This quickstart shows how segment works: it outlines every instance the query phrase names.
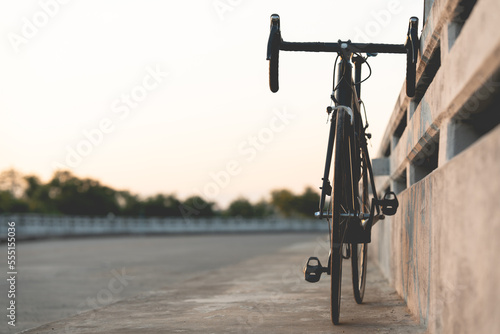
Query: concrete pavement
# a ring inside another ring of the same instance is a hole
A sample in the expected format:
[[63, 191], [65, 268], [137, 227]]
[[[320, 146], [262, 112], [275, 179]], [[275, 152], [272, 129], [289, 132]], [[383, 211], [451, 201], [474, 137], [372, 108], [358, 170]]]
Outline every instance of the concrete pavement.
[[343, 295], [340, 326], [333, 327], [329, 315], [329, 276], [324, 277], [319, 283], [311, 284], [303, 281], [301, 269], [308, 255], [322, 255], [325, 251], [320, 238], [312, 241], [294, 244], [267, 255], [260, 255], [235, 264], [212, 270], [207, 270], [185, 281], [180, 280], [161, 289], [152, 290], [96, 310], [88, 311], [66, 319], [50, 323], [25, 332], [30, 334], [41, 333], [227, 333], [419, 333], [426, 331], [412, 319], [405, 306], [374, 264], [370, 263], [364, 305], [358, 305], [353, 301], [349, 262], [344, 260]]
[[[198, 276], [206, 272], [229, 266], [260, 255], [271, 254], [288, 245], [309, 240], [313, 240], [325, 234], [296, 233], [276, 234], [272, 233], [225, 234], [132, 236], [87, 238], [70, 238], [35, 241], [20, 241], [17, 246], [18, 273], [16, 281], [16, 326], [12, 327], [5, 322], [0, 322], [0, 333], [15, 333], [51, 322], [69, 317], [81, 312], [109, 305], [118, 301], [136, 296], [141, 293], [158, 290]], [[2, 270], [0, 274], [0, 302], [7, 301], [7, 273]], [[0, 258], [1, 268], [7, 268], [7, 243], [0, 243], [0, 253], [5, 255]]]

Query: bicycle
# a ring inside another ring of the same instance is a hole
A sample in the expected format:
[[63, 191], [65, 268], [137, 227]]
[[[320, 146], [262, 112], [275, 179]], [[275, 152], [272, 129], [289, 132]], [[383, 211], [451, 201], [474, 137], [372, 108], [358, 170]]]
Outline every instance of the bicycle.
[[[362, 83], [371, 76], [371, 69], [367, 61], [368, 57], [383, 53], [407, 54], [406, 92], [409, 97], [413, 97], [415, 93], [416, 64], [419, 44], [418, 33], [418, 18], [414, 17], [410, 18], [405, 44], [388, 44], [354, 43], [340, 40], [336, 43], [309, 42], [303, 43], [282, 41], [279, 15], [273, 14], [271, 18], [270, 34], [267, 49], [267, 60], [269, 60], [269, 80], [270, 88], [273, 93], [279, 91], [278, 73], [279, 51], [333, 52], [337, 54], [334, 67], [333, 90], [331, 96], [332, 103], [327, 109], [330, 126], [325, 167], [322, 181], [319, 211], [315, 213], [315, 217], [327, 220], [330, 232], [330, 249], [327, 267], [323, 267], [317, 257], [310, 257], [306, 264], [304, 271], [306, 281], [314, 283], [319, 281], [323, 272], [331, 276], [331, 316], [333, 324], [339, 324], [342, 275], [342, 260], [351, 258], [354, 296], [356, 303], [361, 304], [363, 300], [366, 282], [368, 245], [371, 241], [371, 232], [372, 226], [387, 215], [395, 215], [399, 204], [396, 193], [389, 191], [380, 199], [376, 190], [371, 163], [368, 152], [367, 139], [371, 139], [371, 134], [367, 133], [368, 124], [365, 107], [360, 97]], [[367, 64], [370, 72], [367, 78], [361, 80], [361, 69], [363, 64]], [[325, 211], [326, 196], [331, 196], [330, 203]], [[334, 164], [332, 174], [332, 184], [329, 179], [332, 160]], [[364, 111], [364, 123], [361, 111], [361, 105]], [[351, 74], [354, 63], [354, 80]]]

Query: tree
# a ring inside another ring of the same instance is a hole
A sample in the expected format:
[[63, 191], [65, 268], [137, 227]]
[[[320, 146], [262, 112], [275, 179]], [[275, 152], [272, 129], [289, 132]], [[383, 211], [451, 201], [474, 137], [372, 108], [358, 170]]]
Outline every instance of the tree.
[[106, 215], [110, 213], [118, 214], [120, 210], [116, 196], [116, 192], [114, 189], [101, 185], [99, 181], [92, 179], [80, 179], [76, 177], [68, 171], [59, 171], [54, 174], [53, 179], [48, 183], [49, 188], [48, 193], [50, 198], [54, 203], [55, 208], [61, 213], [71, 215]]
[[178, 208], [179, 208], [181, 215], [185, 218], [207, 217], [211, 217], [215, 216], [214, 207], [215, 203], [206, 201], [199, 196], [191, 196], [181, 203]]
[[271, 192], [271, 203], [286, 217], [291, 217], [295, 211], [295, 200], [296, 198], [294, 194], [288, 190], [283, 189], [281, 190], [275, 190]]
[[254, 206], [255, 217], [262, 218], [270, 216], [274, 214], [274, 211], [272, 207], [269, 203], [264, 200], [262, 200], [257, 203]]
[[33, 175], [29, 175], [24, 177], [27, 185], [23, 196], [27, 202], [29, 207], [29, 212], [40, 213], [55, 213], [56, 209], [53, 204], [50, 198], [49, 193], [49, 187], [45, 184], [43, 184], [37, 176]]
[[116, 195], [116, 200], [119, 206], [119, 214], [126, 216], [144, 216], [144, 209], [143, 204], [137, 195], [132, 194], [128, 191], [117, 191], [115, 197]]
[[[44, 183], [35, 175], [24, 176], [13, 168], [0, 173], [0, 213], [21, 213], [25, 212], [99, 216], [106, 215], [110, 213], [117, 215], [151, 217], [212, 217], [220, 214], [216, 209], [216, 204], [205, 200], [199, 196], [192, 196], [183, 201], [177, 199], [174, 194], [158, 194], [142, 199], [136, 194], [126, 191], [113, 189], [92, 178], [80, 178], [67, 171], [62, 170], [55, 172], [50, 182]], [[263, 218], [279, 212], [286, 217], [297, 216], [311, 217], [318, 207], [319, 194], [309, 187], [299, 196], [286, 189], [275, 190], [271, 192], [271, 203], [262, 200], [255, 204], [243, 197], [238, 198], [231, 202], [224, 215], [229, 216], [238, 216], [248, 218], [256, 217]]]
[[313, 217], [314, 212], [318, 210], [318, 206], [320, 195], [308, 186], [301, 195], [296, 195], [286, 189], [280, 190], [276, 190], [271, 193], [271, 202], [285, 217], [289, 217], [297, 215], [307, 217]]
[[29, 208], [28, 203], [22, 199], [16, 198], [8, 191], [1, 190], [0, 193], [0, 213], [21, 213], [28, 212]]
[[319, 210], [319, 205], [320, 195], [316, 192], [310, 187], [307, 187], [302, 194], [303, 195], [298, 196], [296, 200], [296, 204], [295, 208], [298, 213], [307, 217], [313, 217], [315, 212]]
[[179, 205], [180, 207], [181, 203], [174, 195], [169, 195], [157, 194], [157, 195], [147, 198], [143, 204], [144, 211], [144, 215], [146, 216], [167, 217], [180, 216]]
[[21, 173], [12, 168], [1, 173], [0, 174], [0, 213], [21, 213], [29, 211], [29, 205], [23, 197], [23, 193], [26, 186], [25, 181]]
[[230, 203], [228, 209], [223, 213], [227, 216], [233, 217], [256, 218], [261, 218], [269, 216], [273, 213], [272, 207], [264, 199], [253, 205], [247, 198], [239, 197]]
[[26, 184], [22, 174], [14, 169], [12, 168], [7, 170], [0, 173], [0, 190], [9, 192], [12, 196], [16, 198], [20, 198], [23, 194]]
[[238, 217], [250, 218], [255, 217], [256, 214], [254, 206], [246, 199], [241, 197], [231, 202], [228, 208], [226, 213], [230, 216], [235, 217], [240, 216]]

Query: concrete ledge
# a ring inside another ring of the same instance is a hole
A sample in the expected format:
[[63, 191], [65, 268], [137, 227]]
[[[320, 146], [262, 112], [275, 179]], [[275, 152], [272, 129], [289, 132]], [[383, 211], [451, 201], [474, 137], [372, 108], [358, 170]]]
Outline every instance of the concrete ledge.
[[381, 176], [390, 175], [390, 168], [389, 159], [387, 158], [375, 158], [377, 159], [372, 159], [372, 168], [374, 176]]
[[[500, 279], [500, 269], [495, 265], [500, 249], [500, 245], [495, 239], [500, 233], [500, 214], [497, 197], [500, 192], [500, 115], [500, 30], [496, 28], [500, 10], [500, 2], [493, 0], [477, 0], [465, 23], [455, 21], [464, 5], [472, 6], [468, 1], [435, 0], [422, 35], [421, 54], [422, 58], [418, 64], [419, 82], [426, 91], [412, 101], [405, 97], [403, 88], [386, 130], [379, 154], [390, 161], [390, 176], [376, 179], [377, 189], [381, 192], [388, 187], [398, 193], [400, 208], [395, 216], [377, 224], [373, 229], [371, 250], [385, 276], [390, 280], [413, 314], [418, 317], [429, 333], [479, 333], [500, 332], [499, 308], [500, 292], [495, 282]], [[428, 61], [438, 49], [440, 68], [427, 70]], [[422, 79], [426, 72], [435, 74]]]
[[500, 194], [500, 158], [500, 127], [497, 128], [450, 161], [443, 167], [436, 170], [427, 177], [400, 193], [400, 208], [394, 218], [379, 223], [374, 227], [372, 239], [374, 253], [384, 274], [390, 279], [413, 313], [419, 317], [421, 323], [428, 326], [428, 332], [494, 333], [500, 331], [500, 323], [497, 318], [500, 308], [497, 302], [500, 298], [500, 289], [496, 286], [500, 273], [500, 267], [492, 264], [497, 263], [500, 246], [496, 239], [500, 233], [500, 222], [498, 218], [498, 199], [496, 194]]
[[[488, 27], [495, 26], [497, 19], [496, 13], [500, 13], [500, 3], [493, 0], [484, 0], [478, 3], [455, 43], [453, 50], [448, 57], [447, 62], [442, 65], [418, 106], [409, 120], [406, 128], [391, 155], [391, 170], [397, 175], [408, 166], [404, 165], [414, 159], [424, 146], [434, 138], [439, 131], [441, 126], [446, 120], [461, 114], [471, 114], [475, 110], [464, 110], [463, 106], [481, 87], [488, 83], [491, 85], [489, 93], [493, 94], [499, 89], [500, 83], [491, 81], [500, 67], [500, 30], [496, 29], [485, 37], [478, 38], [478, 25], [483, 32]], [[468, 50], [482, 50], [472, 57], [468, 55]], [[398, 109], [394, 113], [401, 113]]]
[[[420, 81], [431, 55], [438, 49], [442, 50], [441, 57], [441, 62], [444, 67], [439, 69], [435, 77], [430, 78], [430, 84], [435, 88], [426, 88], [427, 101], [420, 102], [418, 106], [411, 103], [411, 99], [406, 96], [406, 89], [403, 85], [384, 135], [379, 153], [381, 157], [390, 146], [396, 129], [405, 115], [409, 120], [417, 108], [430, 109], [433, 113], [438, 112], [444, 114], [440, 115], [432, 114], [432, 122], [438, 126], [444, 118], [449, 118], [451, 113], [457, 113], [455, 109], [460, 107], [466, 102], [466, 98], [481, 86], [499, 68], [500, 37], [498, 29], [494, 29], [499, 11], [499, 2], [492, 0], [486, 0], [478, 1], [469, 18], [460, 30], [460, 34], [451, 38], [448, 33], [448, 25], [452, 24], [451, 20], [462, 10], [461, 1], [455, 0], [435, 0], [431, 12], [421, 36], [421, 42], [420, 57], [417, 66], [417, 83]], [[440, 105], [426, 105], [429, 101]], [[450, 37], [453, 41], [450, 47]]]

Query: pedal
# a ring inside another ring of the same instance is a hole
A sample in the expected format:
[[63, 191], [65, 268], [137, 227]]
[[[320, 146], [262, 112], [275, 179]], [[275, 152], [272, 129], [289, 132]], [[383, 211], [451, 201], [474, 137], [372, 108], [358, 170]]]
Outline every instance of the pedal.
[[382, 207], [382, 211], [384, 215], [394, 215], [397, 211], [399, 204], [396, 194], [393, 192], [389, 192], [387, 193], [386, 193], [383, 199], [378, 201], [378, 204]]
[[323, 267], [317, 257], [310, 257], [307, 262], [305, 267], [304, 268], [305, 280], [311, 283], [315, 283], [319, 281], [321, 277], [321, 274], [325, 272], [328, 273], [329, 270], [328, 267]]

